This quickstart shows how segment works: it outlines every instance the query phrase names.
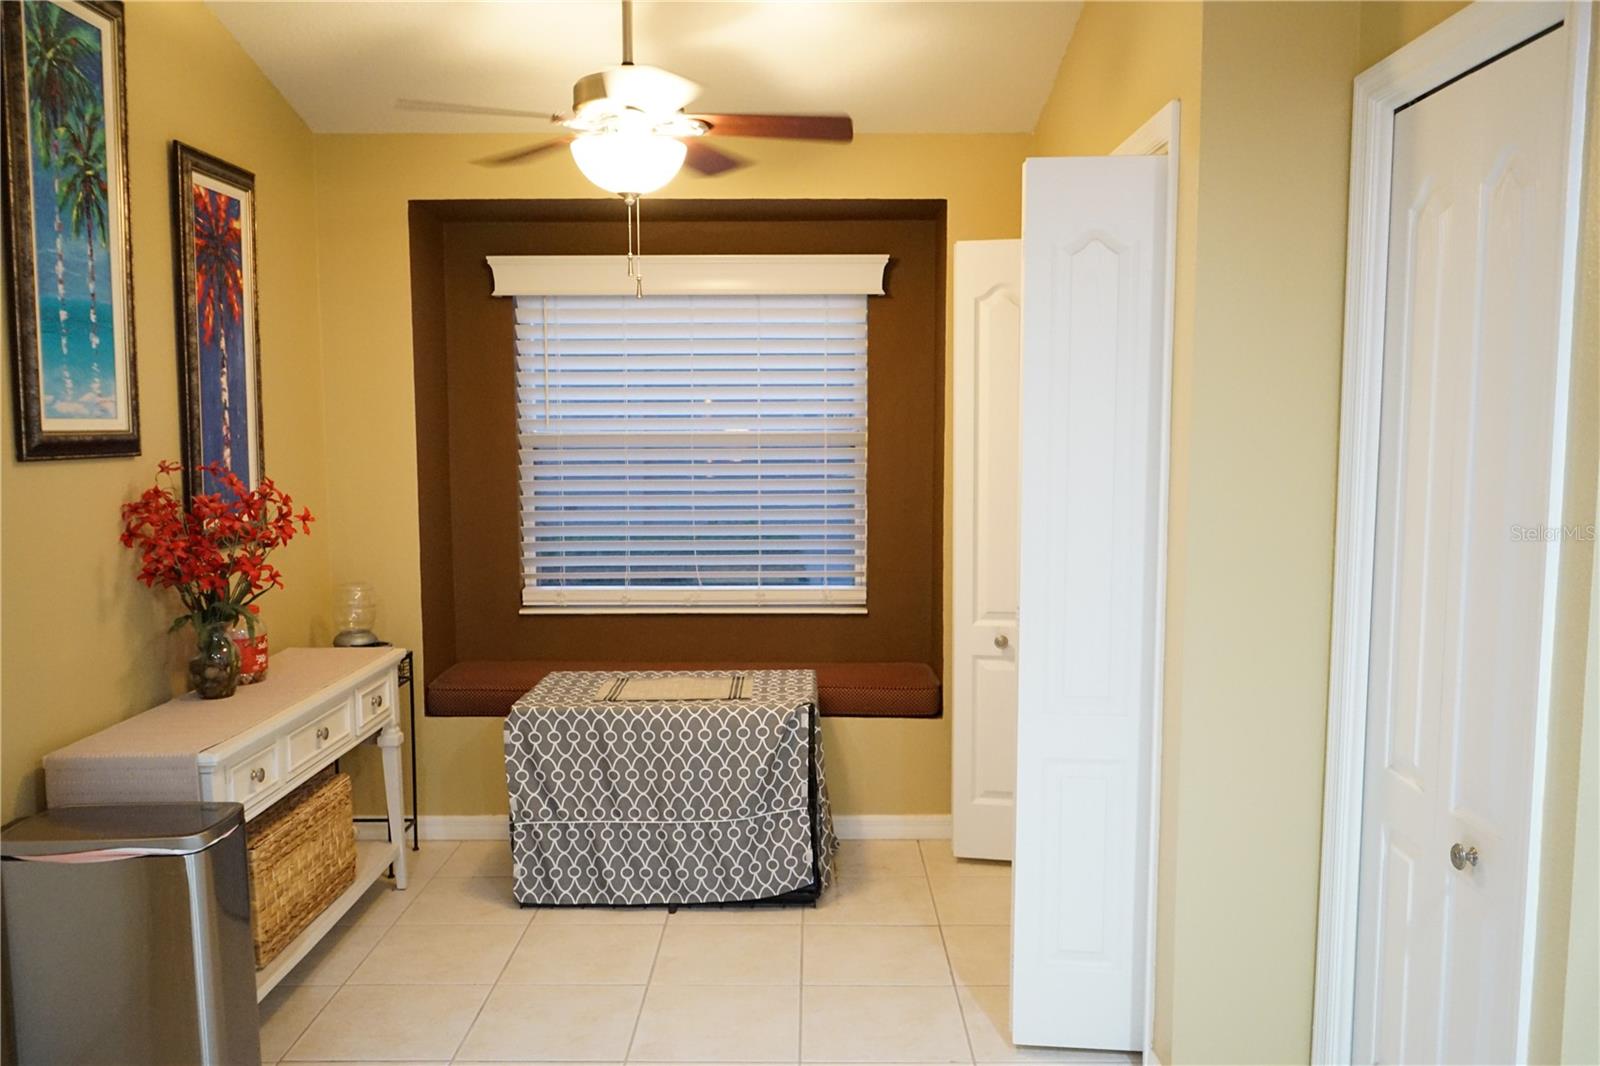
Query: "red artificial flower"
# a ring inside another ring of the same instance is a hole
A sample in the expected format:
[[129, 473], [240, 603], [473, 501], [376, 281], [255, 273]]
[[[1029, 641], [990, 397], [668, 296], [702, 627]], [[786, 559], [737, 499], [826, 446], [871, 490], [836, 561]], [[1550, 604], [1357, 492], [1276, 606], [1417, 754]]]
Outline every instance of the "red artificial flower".
[[126, 547], [139, 552], [140, 568], [135, 578], [147, 587], [175, 589], [186, 610], [174, 625], [251, 620], [260, 611], [254, 602], [269, 589], [284, 587], [281, 572], [266, 560], [269, 554], [301, 533], [309, 534], [313, 516], [307, 508], [295, 514], [292, 498], [266, 478], [253, 490], [232, 472], [215, 463], [196, 468], [195, 474], [209, 474], [222, 484], [223, 492], [194, 494], [185, 512], [171, 478], [184, 469], [181, 464], [163, 460], [158, 465], [158, 482], [121, 508], [122, 527], [118, 540]]

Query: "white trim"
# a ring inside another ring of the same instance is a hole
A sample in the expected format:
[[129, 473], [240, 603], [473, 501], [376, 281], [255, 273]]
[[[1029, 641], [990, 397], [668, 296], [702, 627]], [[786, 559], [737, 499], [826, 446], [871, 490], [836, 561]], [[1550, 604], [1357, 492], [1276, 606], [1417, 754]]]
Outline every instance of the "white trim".
[[[834, 819], [836, 833], [842, 839], [881, 839], [886, 840], [949, 839], [951, 835], [951, 819], [949, 815], [923, 814], [919, 815], [836, 815]], [[419, 824], [420, 838], [430, 840], [509, 840], [509, 820], [506, 814], [489, 815], [422, 816]], [[383, 839], [387, 827], [378, 823], [356, 823], [356, 837], [364, 840]]]
[[1150, 799], [1148, 845], [1146, 958], [1143, 1054], [1146, 1062], [1159, 1062], [1153, 1047], [1155, 995], [1162, 754], [1170, 478], [1172, 379], [1181, 105], [1177, 99], [1170, 101], [1113, 151], [1114, 155], [1168, 155], [1165, 287], [1166, 295], [1160, 389], [1162, 404], [1160, 422], [1157, 536], [1159, 547], [1157, 562], [1153, 675], [1151, 679], [1153, 714], [1150, 756]]
[[519, 612], [524, 615], [733, 613], [738, 614], [867, 614], [865, 577], [856, 586], [775, 587], [657, 587], [635, 586], [619, 588], [549, 587], [525, 585], [522, 591], [523, 605]]
[[[883, 295], [887, 254], [854, 254], [844, 255], [663, 255], [642, 258], [649, 295], [757, 294], [762, 295]], [[494, 279], [493, 296], [584, 295], [635, 295], [635, 278], [628, 273], [628, 257], [609, 255], [561, 255], [553, 256], [487, 256]]]
[[[450, 841], [469, 840], [509, 840], [509, 822], [507, 814], [490, 815], [438, 816], [423, 815], [419, 820], [419, 835], [421, 839]], [[373, 822], [359, 822], [355, 824], [356, 839], [384, 839], [388, 829], [384, 824]]]
[[1174, 161], [1172, 169], [1176, 171], [1176, 149], [1179, 143], [1179, 120], [1182, 103], [1175, 99], [1166, 104], [1148, 119], [1111, 152], [1112, 155], [1151, 155], [1166, 154], [1172, 156]]
[[[1576, 265], [1577, 234], [1591, 13], [1589, 3], [1492, 3], [1479, 0], [1356, 78], [1354, 96], [1336, 544], [1321, 875], [1311, 1058], [1316, 1063], [1348, 1063], [1352, 1047], [1370, 626], [1377, 502], [1383, 342], [1393, 130], [1396, 109], [1564, 19], [1572, 30], [1566, 225], [1557, 375], [1561, 385], [1557, 401], [1551, 522], [1559, 524]], [[1531, 982], [1549, 710], [1549, 659], [1545, 659], [1536, 714], [1533, 821], [1518, 1040], [1518, 1059], [1527, 1058]], [[1544, 642], [1549, 643], [1560, 544], [1550, 545]]]
[[907, 840], [911, 839], [946, 840], [952, 837], [952, 820], [950, 815], [928, 815], [835, 815], [834, 820], [836, 833], [841, 839], [858, 840]]
[[722, 604], [706, 601], [687, 602], [679, 601], [661, 604], [634, 602], [608, 604], [596, 603], [573, 605], [554, 604], [526, 605], [519, 609], [519, 615], [530, 616], [631, 615], [717, 615], [867, 615], [869, 609], [864, 605], [770, 602], [761, 603], [749, 602]]

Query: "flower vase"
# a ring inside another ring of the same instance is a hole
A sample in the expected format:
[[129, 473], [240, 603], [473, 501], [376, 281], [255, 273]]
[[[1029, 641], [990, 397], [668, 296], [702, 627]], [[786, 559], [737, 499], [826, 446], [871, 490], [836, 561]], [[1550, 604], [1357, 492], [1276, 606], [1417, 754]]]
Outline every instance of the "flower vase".
[[240, 676], [240, 654], [224, 622], [200, 625], [197, 632], [197, 653], [188, 663], [189, 680], [193, 690], [204, 699], [227, 698], [235, 692]]
[[253, 628], [245, 621], [237, 621], [227, 630], [238, 651], [240, 663], [239, 684], [253, 684], [265, 679], [268, 670], [269, 652], [267, 626], [265, 622], [256, 617]]

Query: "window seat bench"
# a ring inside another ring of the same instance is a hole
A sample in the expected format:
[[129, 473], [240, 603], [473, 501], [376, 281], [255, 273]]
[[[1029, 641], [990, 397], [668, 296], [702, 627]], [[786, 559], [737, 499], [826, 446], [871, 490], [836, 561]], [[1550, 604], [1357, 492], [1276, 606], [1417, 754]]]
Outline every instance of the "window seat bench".
[[816, 671], [821, 717], [936, 718], [941, 714], [940, 680], [929, 665], [915, 662], [739, 663], [670, 663], [537, 660], [508, 661], [468, 660], [450, 666], [426, 686], [426, 715], [438, 717], [504, 717], [514, 703], [549, 673], [560, 670], [658, 670], [807, 668]]

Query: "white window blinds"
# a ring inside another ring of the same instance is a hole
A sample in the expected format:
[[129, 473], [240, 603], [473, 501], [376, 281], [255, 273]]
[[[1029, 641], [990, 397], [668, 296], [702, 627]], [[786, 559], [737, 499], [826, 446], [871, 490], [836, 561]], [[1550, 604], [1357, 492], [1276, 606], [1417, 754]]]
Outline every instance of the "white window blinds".
[[527, 609], [861, 609], [866, 595], [867, 296], [861, 295], [518, 296], [515, 298], [524, 602]]

